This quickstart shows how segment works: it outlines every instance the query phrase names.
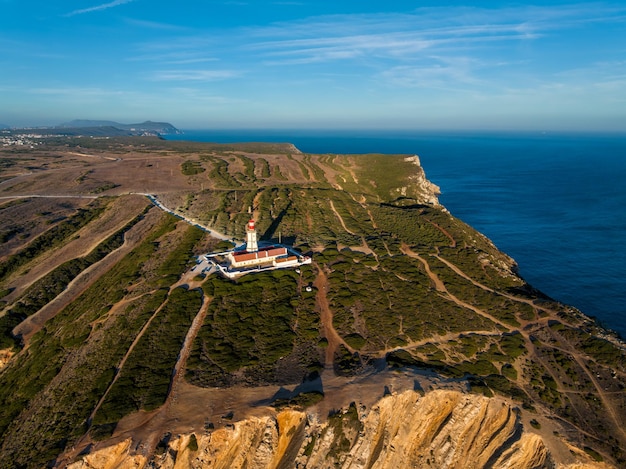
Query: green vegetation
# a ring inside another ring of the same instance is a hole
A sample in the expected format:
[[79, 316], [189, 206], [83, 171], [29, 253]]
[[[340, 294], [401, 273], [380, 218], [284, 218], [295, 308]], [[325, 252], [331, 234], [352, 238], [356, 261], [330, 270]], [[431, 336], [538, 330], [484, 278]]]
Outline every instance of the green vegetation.
[[303, 377], [319, 366], [319, 355], [316, 351], [317, 334], [310, 334], [317, 326], [318, 318], [313, 316], [310, 302], [303, 300], [298, 288], [296, 274], [292, 271], [276, 271], [242, 277], [237, 283], [213, 277], [209, 278], [205, 285], [205, 293], [212, 298], [207, 317], [197, 337], [188, 361], [186, 378], [193, 384], [203, 386], [230, 385], [242, 380], [255, 382], [284, 384], [301, 381]]
[[310, 155], [304, 155], [304, 162], [305, 166], [309, 168], [311, 173], [313, 174], [313, 178], [318, 182], [327, 182], [324, 171], [315, 163], [313, 161]]
[[329, 415], [328, 424], [333, 431], [334, 439], [328, 453], [329, 456], [337, 460], [341, 455], [346, 454], [350, 451], [363, 427], [358, 415], [358, 411], [353, 401], [345, 413], [339, 412], [334, 412]]
[[[21, 355], [0, 376], [0, 435], [11, 444], [4, 450], [15, 461], [29, 460], [30, 464], [43, 463], [59, 452], [66, 442], [76, 438], [87, 430], [85, 423], [89, 414], [112, 380], [116, 367], [143, 325], [164, 300], [168, 291], [157, 289], [162, 276], [155, 271], [176, 245], [156, 242], [173, 234], [178, 220], [174, 217], [163, 214], [163, 221], [148, 234], [143, 242], [89, 288], [81, 297], [48, 322], [31, 341], [28, 354]], [[8, 425], [27, 407], [37, 409], [37, 418], [11, 430]], [[123, 311], [115, 312], [112, 306], [122, 299], [131, 286], [135, 286], [132, 300]], [[150, 405], [158, 405], [163, 388], [158, 387], [141, 401]], [[160, 360], [162, 351], [158, 349], [155, 356], [144, 355], [145, 360], [163, 366]], [[166, 308], [167, 314], [171, 313], [172, 321], [184, 321], [173, 306], [174, 312]], [[22, 452], [24, 447], [32, 447], [38, 456]], [[169, 276], [170, 270], [181, 266], [172, 262], [164, 274]], [[150, 264], [150, 271], [143, 270], [149, 260], [158, 264]], [[181, 327], [173, 338], [181, 341]], [[170, 358], [172, 344], [167, 349]], [[147, 294], [137, 296], [143, 289]], [[85, 352], [77, 355], [77, 349]]]
[[565, 339], [573, 342], [580, 346], [583, 351], [595, 360], [604, 364], [619, 364], [619, 367], [626, 368], [626, 359], [623, 354], [617, 346], [611, 342], [603, 338], [597, 337], [579, 328], [568, 327], [559, 322], [553, 322], [550, 327], [557, 332]]
[[282, 173], [279, 166], [278, 167], [277, 165], [272, 167], [272, 176], [276, 179], [280, 181], [287, 181], [287, 179]]
[[286, 407], [290, 407], [298, 409], [303, 410], [316, 404], [323, 400], [324, 396], [323, 392], [315, 391], [310, 391], [312, 392], [299, 393], [296, 395], [287, 399], [277, 399], [272, 402], [272, 406], [278, 409], [281, 409]]
[[11, 273], [32, 260], [47, 250], [59, 245], [70, 236], [83, 227], [101, 215], [106, 208], [106, 203], [99, 199], [92, 204], [93, 206], [88, 209], [79, 208], [76, 214], [52, 227], [35, 239], [27, 246], [19, 252], [9, 257], [0, 264], [0, 280], [4, 279]]
[[121, 185], [110, 182], [105, 182], [104, 184], [100, 185], [94, 189], [90, 191], [91, 193], [95, 194], [99, 194], [115, 188], [120, 186]]
[[494, 324], [470, 310], [466, 310], [439, 296], [431, 294], [430, 281], [424, 272], [420, 261], [401, 255], [390, 256], [385, 248], [378, 257], [381, 268], [375, 269], [367, 265], [374, 257], [360, 252], [347, 249], [338, 252], [331, 249], [316, 257], [316, 262], [330, 270], [328, 297], [330, 306], [334, 313], [334, 324], [339, 333], [353, 346], [362, 350], [375, 350], [392, 346], [401, 346], [409, 341], [416, 341], [434, 335], [442, 335], [448, 332], [460, 332], [474, 328], [486, 330], [494, 329]]
[[271, 175], [270, 168], [269, 164], [267, 160], [263, 158], [257, 158], [257, 163], [260, 167], [260, 174], [261, 178], [266, 179], [270, 177]]
[[251, 158], [241, 155], [237, 155], [243, 164], [245, 169], [243, 173], [238, 173], [238, 174], [243, 183], [253, 183], [256, 181], [255, 170], [255, 162]]
[[209, 156], [204, 156], [203, 160], [209, 161], [213, 167], [209, 174], [210, 179], [220, 188], [226, 188], [241, 187], [242, 184], [230, 174], [228, 169], [229, 165], [225, 159]]
[[[370, 155], [356, 156], [294, 154], [290, 146], [256, 144], [226, 145], [163, 141], [156, 139], [60, 139], [54, 144], [104, 149], [123, 154], [130, 146], [155, 158], [172, 158], [196, 188], [167, 195], [187, 215], [240, 240], [252, 206], [262, 241], [288, 243], [313, 256], [313, 264], [299, 269], [257, 273], [232, 282], [213, 275], [193, 277], [193, 282], [202, 282], [202, 291], [180, 287], [171, 289], [199, 251], [230, 249], [231, 243], [211, 241], [205, 233], [169, 215], [152, 213], [137, 246], [49, 322], [0, 375], [0, 431], [2, 458], [17, 466], [42, 467], [88, 431], [94, 440], [109, 438], [121, 418], [138, 410], [155, 410], [165, 402], [181, 345], [205, 299], [208, 313], [198, 333], [182, 376], [191, 384], [204, 387], [221, 386], [295, 385], [319, 376], [330, 344], [320, 324], [321, 298], [327, 300], [335, 329], [345, 343], [334, 350], [333, 365], [337, 375], [359, 375], [384, 355], [390, 367], [418, 367], [466, 384], [474, 393], [508, 396], [526, 409], [561, 419], [589, 434], [582, 440], [589, 450], [623, 463], [623, 453], [613, 431], [615, 424], [604, 405], [608, 398], [621, 418], [620, 394], [623, 390], [624, 354], [619, 347], [599, 334], [602, 329], [573, 310], [551, 302], [515, 275], [512, 261], [478, 233], [443, 210], [424, 203], [414, 182], [419, 169], [403, 156]], [[105, 198], [63, 220], [71, 207], [56, 211], [47, 205], [36, 216], [40, 227], [50, 219], [49, 230], [31, 238], [23, 224], [12, 221], [0, 234], [18, 252], [0, 264], [4, 316], [0, 317], [0, 346], [13, 347], [12, 327], [57, 296], [82, 271], [121, 245], [134, 220], [83, 257], [69, 259], [14, 298], [9, 288], [17, 275], [30, 267], [29, 263], [68, 242], [110, 205]], [[345, 413], [332, 413], [328, 419], [335, 436], [329, 456], [339, 464], [361, 429], [356, 404]], [[272, 405], [307, 408], [325, 397], [314, 390], [275, 400]], [[95, 175], [88, 166], [73, 175], [86, 185]], [[310, 455], [318, 440], [313, 436], [303, 452]], [[195, 434], [187, 445], [192, 452], [198, 449]], [[99, 181], [97, 190], [110, 190], [108, 181]], [[605, 388], [605, 397], [596, 392], [596, 384]], [[30, 241], [18, 250], [21, 236]], [[165, 452], [167, 436], [158, 446]]]
[[159, 280], [158, 286], [163, 287], [168, 287], [177, 281], [181, 273], [185, 268], [193, 263], [193, 248], [204, 235], [202, 230], [194, 226], [187, 228], [183, 237], [179, 240], [177, 245], [164, 260], [164, 262], [156, 269], [156, 273], [162, 277]]
[[24, 232], [22, 227], [7, 227], [7, 228], [0, 232], [0, 244], [6, 243], [7, 242], [16, 236]]
[[298, 160], [294, 159], [292, 155], [288, 155], [289, 159], [296, 162], [303, 176], [306, 180], [311, 180], [311, 175], [309, 170], [306, 165], [302, 162]]
[[76, 276], [90, 266], [101, 260], [107, 255], [122, 245], [124, 241], [124, 234], [142, 219], [149, 207], [141, 214], [137, 216], [122, 228], [94, 248], [88, 255], [65, 262], [31, 285], [10, 308], [6, 315], [0, 318], [0, 347], [5, 348], [10, 346], [14, 341], [19, 343], [19, 338], [13, 338], [11, 332], [13, 328], [27, 317], [35, 313], [61, 293]]
[[583, 449], [588, 455], [592, 457], [595, 461], [600, 462], [604, 461], [604, 459], [597, 451], [590, 447], [586, 446]]
[[205, 172], [205, 169], [200, 161], [188, 160], [182, 163], [181, 168], [182, 173], [187, 176], [191, 176]]
[[190, 451], [197, 451], [198, 449], [198, 444], [196, 435], [192, 433], [188, 444], [187, 447]]
[[409, 177], [414, 173], [416, 168], [413, 162], [407, 161], [403, 158], [395, 158], [390, 165], [390, 155], [374, 154], [370, 154], [365, 157], [367, 162], [359, 166], [356, 171], [359, 181], [375, 181], [375, 191], [380, 200], [385, 201], [395, 200], [400, 194], [399, 187], [412, 187]]
[[169, 296], [165, 305], [154, 318], [128, 358], [121, 373], [95, 417], [94, 425], [108, 425], [116, 422], [125, 415], [138, 410], [152, 410], [163, 404], [168, 394], [172, 372], [185, 337], [193, 319], [200, 309], [202, 298], [201, 292], [177, 287]]

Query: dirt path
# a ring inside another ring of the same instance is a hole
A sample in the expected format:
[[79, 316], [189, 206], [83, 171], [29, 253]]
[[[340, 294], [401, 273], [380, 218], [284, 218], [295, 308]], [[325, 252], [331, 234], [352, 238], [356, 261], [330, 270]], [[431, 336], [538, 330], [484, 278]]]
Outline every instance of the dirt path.
[[[561, 351], [572, 357], [577, 364], [585, 373], [595, 388], [598, 395], [604, 407], [608, 412], [616, 428], [621, 435], [622, 442], [626, 442], [626, 432], [624, 425], [614, 407], [612, 402], [603, 388], [601, 384], [597, 381], [596, 377], [592, 371], [590, 371], [584, 362], [579, 351], [570, 347], [565, 348], [561, 347], [556, 347], [550, 344], [550, 347]], [[551, 330], [550, 331], [554, 338], [559, 343], [563, 345], [564, 341], [560, 341], [558, 336]], [[554, 377], [556, 383], [556, 382], [556, 377]]]
[[[626, 441], [626, 432], [618, 415], [613, 406], [612, 402], [603, 388], [594, 375], [585, 364], [579, 351], [569, 347], [565, 349], [558, 347], [551, 346], [573, 357], [574, 360], [589, 379], [595, 388], [598, 396], [609, 415], [619, 433], [621, 433], [622, 441]], [[441, 261], [458, 275], [469, 281], [476, 286], [484, 290], [504, 297], [510, 300], [530, 305], [547, 313], [551, 315], [541, 321], [545, 322], [556, 315], [556, 311], [536, 305], [533, 300], [518, 297], [494, 290], [473, 279], [452, 263], [438, 255], [433, 256]], [[551, 367], [540, 359], [532, 346], [532, 342], [527, 331], [520, 330], [527, 343], [527, 348], [532, 352], [534, 359], [540, 361], [545, 369], [551, 374], [555, 382], [559, 382], [558, 377], [553, 375]], [[554, 337], [558, 343], [566, 343], [568, 342], [559, 340], [559, 337]], [[569, 391], [559, 389], [560, 392], [566, 393]], [[525, 321], [525, 325], [532, 321]], [[431, 274], [428, 268], [429, 277]]]
[[27, 349], [31, 337], [40, 330], [46, 322], [51, 319], [90, 287], [142, 241], [146, 233], [156, 225], [160, 216], [159, 212], [147, 213], [143, 220], [138, 223], [126, 233], [123, 245], [110, 253], [101, 260], [86, 269], [70, 282], [64, 291], [34, 314], [28, 317], [13, 330], [13, 334], [22, 336]]
[[182, 219], [189, 224], [197, 227], [209, 233], [213, 237], [218, 239], [227, 241], [231, 241], [232, 237], [214, 230], [206, 226], [202, 225], [195, 220], [189, 218], [182, 214], [177, 212], [174, 210], [167, 207], [158, 199], [156, 195], [152, 194], [144, 193], [138, 193], [138, 194], [146, 196], [154, 205], [162, 210], [175, 216]]
[[260, 205], [260, 199], [263, 194], [263, 191], [259, 190], [255, 196], [253, 200], [252, 211], [252, 218], [256, 221], [260, 220], [261, 214], [261, 213], [259, 209]]
[[87, 421], [88, 426], [91, 426], [93, 418], [105, 400], [108, 394], [119, 378], [126, 362], [136, 346], [138, 342], [139, 342], [150, 325], [166, 304], [172, 290], [169, 291], [167, 296], [161, 304], [146, 322], [133, 341], [125, 354], [116, 368], [115, 374], [111, 382], [94, 408]]
[[[181, 394], [181, 388], [184, 384], [184, 370], [194, 342], [197, 335], [205, 320], [211, 299], [203, 295], [203, 302], [190, 327], [186, 335], [176, 363], [173, 372], [166, 400], [165, 402], [144, 424], [137, 428], [133, 435], [133, 440], [141, 442], [141, 453], [148, 458], [154, 453], [161, 437], [169, 430], [169, 422], [178, 418], [177, 413], [173, 411], [173, 405], [179, 402]], [[191, 409], [195, 407], [196, 401], [187, 401], [183, 399], [180, 403]]]
[[[174, 368], [167, 397], [164, 405], [155, 411], [150, 413], [140, 412], [135, 415], [135, 422], [137, 426], [132, 432], [134, 441], [141, 443], [141, 453], [148, 457], [153, 454], [160, 438], [166, 430], [166, 422], [171, 418], [169, 414], [172, 402], [177, 400], [184, 370], [194, 341], [206, 317], [210, 299], [203, 295], [203, 301], [200, 309], [196, 315], [186, 335]], [[168, 295], [140, 330], [122, 359], [116, 368], [115, 376], [92, 411], [87, 421], [89, 427], [94, 417], [106, 399], [108, 394], [119, 378], [127, 360], [153, 321], [168, 302], [169, 294], [182, 282], [178, 281], [175, 285], [171, 286]], [[91, 441], [87, 431], [74, 447], [78, 449], [83, 448]], [[187, 271], [181, 278], [189, 277]], [[68, 460], [72, 460], [73, 454], [68, 456]]]
[[24, 291], [34, 283], [68, 260], [87, 255], [104, 240], [122, 228], [136, 216], [140, 214], [147, 206], [145, 199], [138, 197], [125, 197], [114, 201], [107, 205], [106, 210], [98, 217], [74, 233], [68, 241], [62, 243], [58, 246], [47, 250], [28, 262], [12, 273], [9, 284], [13, 291], [4, 298], [9, 303], [20, 296]]
[[441, 293], [448, 294], [448, 292], [443, 282], [439, 279], [437, 275], [432, 272], [429, 265], [426, 260], [410, 249], [407, 245], [403, 244], [401, 247], [401, 251], [406, 255], [413, 258], [418, 259], [423, 265], [428, 276], [434, 284], [436, 290]]
[[114, 161], [121, 161], [122, 159], [123, 158], [119, 158], [99, 155], [91, 155], [82, 153], [72, 152], [67, 152], [67, 154], [91, 158], [96, 158]]
[[424, 265], [425, 271], [435, 286], [435, 288], [443, 297], [452, 301], [465, 309], [468, 309], [485, 318], [497, 324], [508, 331], [513, 331], [512, 327], [504, 323], [485, 311], [460, 299], [448, 291], [443, 282], [439, 279], [437, 275], [431, 271], [430, 266], [426, 260], [418, 254], [414, 252], [404, 243], [401, 247], [401, 251], [405, 254], [420, 261]]
[[317, 290], [316, 297], [316, 305], [319, 310], [323, 334], [328, 342], [328, 346], [325, 352], [325, 368], [332, 368], [334, 361], [334, 355], [338, 350], [340, 345], [344, 345], [352, 354], [355, 351], [345, 343], [333, 326], [333, 315], [330, 309], [326, 294], [328, 286], [327, 278], [322, 268], [315, 264], [318, 274], [313, 284]]
[[449, 232], [442, 227], [441, 226], [425, 217], [424, 218], [425, 220], [436, 228], [449, 239], [450, 239], [451, 243], [449, 247], [454, 248], [457, 246], [456, 240], [453, 237]]
[[332, 200], [329, 200], [330, 207], [331, 209], [337, 217], [341, 225], [345, 231], [353, 235], [357, 235], [356, 234], [347, 228], [343, 219], [336, 209]]
[[204, 323], [211, 300], [212, 299], [204, 295], [203, 294], [201, 307], [194, 319], [186, 335], [180, 352], [175, 367], [169, 394], [168, 399], [177, 396], [178, 390], [182, 377], [182, 371], [184, 370], [191, 351], [191, 349], [200, 329]]
[[491, 336], [496, 337], [500, 337], [502, 333], [491, 330], [490, 331], [482, 330], [466, 330], [468, 331], [457, 332], [440, 335], [433, 335], [417, 341], [410, 341], [405, 345], [394, 347], [384, 349], [376, 352], [376, 355], [381, 358], [386, 356], [388, 353], [399, 350], [410, 350], [424, 345], [429, 343], [441, 345], [451, 341], [460, 339], [461, 337], [474, 334], [489, 337]]
[[446, 265], [458, 275], [469, 281], [474, 285], [484, 290], [517, 302], [528, 304], [532, 307], [550, 314], [556, 314], [555, 310], [535, 304], [533, 300], [526, 298], [517, 297], [503, 292], [497, 291], [475, 280], [466, 274], [454, 264], [438, 255], [432, 255], [437, 259]]

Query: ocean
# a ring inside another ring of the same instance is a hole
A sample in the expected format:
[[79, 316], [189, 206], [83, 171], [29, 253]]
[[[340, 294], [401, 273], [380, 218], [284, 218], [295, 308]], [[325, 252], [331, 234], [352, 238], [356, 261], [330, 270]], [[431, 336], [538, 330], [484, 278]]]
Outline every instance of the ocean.
[[577, 308], [626, 338], [626, 134], [466, 132], [353, 131], [257, 130], [191, 130], [171, 139], [228, 143], [250, 141], [290, 142], [304, 152], [350, 154], [361, 153], [418, 154], [428, 179], [441, 187], [440, 202], [453, 214], [489, 237], [497, 247], [515, 259], [522, 277], [532, 285], [554, 299]]

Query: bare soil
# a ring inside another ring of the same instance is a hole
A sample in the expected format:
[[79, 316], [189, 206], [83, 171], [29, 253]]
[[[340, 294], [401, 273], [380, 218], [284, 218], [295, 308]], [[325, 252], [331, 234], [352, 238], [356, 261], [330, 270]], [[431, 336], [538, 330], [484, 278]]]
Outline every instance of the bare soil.
[[16, 335], [21, 335], [26, 346], [34, 334], [39, 331], [47, 321], [55, 316], [81, 294], [143, 240], [146, 233], [151, 230], [158, 221], [160, 213], [155, 210], [147, 214], [146, 218], [133, 227], [126, 235], [124, 243], [121, 247], [112, 252], [103, 259], [88, 268], [76, 277], [60, 295], [37, 312], [30, 316], [15, 328], [13, 332]]
[[[120, 229], [142, 211], [150, 203], [142, 196], [126, 196], [113, 201], [110, 209], [105, 212], [102, 216], [77, 232], [71, 241], [57, 249], [50, 250], [33, 262], [26, 265], [15, 274], [7, 287], [15, 289], [5, 300], [11, 301], [21, 295], [26, 288], [68, 260], [86, 255], [105, 239]], [[29, 274], [19, 275], [27, 269]]]

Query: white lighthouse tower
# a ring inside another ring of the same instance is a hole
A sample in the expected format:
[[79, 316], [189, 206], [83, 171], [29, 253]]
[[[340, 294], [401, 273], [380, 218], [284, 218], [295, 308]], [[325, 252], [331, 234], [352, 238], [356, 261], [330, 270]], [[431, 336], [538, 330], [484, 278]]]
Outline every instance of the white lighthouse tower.
[[246, 252], [258, 252], [257, 234], [255, 228], [255, 221], [252, 219], [250, 219], [246, 227]]

